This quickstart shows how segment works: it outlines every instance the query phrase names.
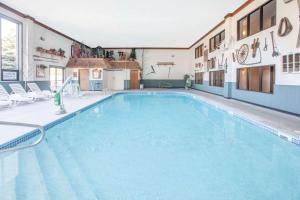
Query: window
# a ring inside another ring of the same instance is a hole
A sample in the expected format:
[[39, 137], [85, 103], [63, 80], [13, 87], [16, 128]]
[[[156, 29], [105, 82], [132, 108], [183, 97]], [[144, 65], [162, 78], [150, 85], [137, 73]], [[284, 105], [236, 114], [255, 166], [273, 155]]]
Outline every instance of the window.
[[284, 55], [282, 58], [282, 62], [283, 72], [293, 73], [294, 72], [300, 72], [300, 53], [298, 53], [294, 54]]
[[62, 67], [50, 66], [50, 86], [51, 90], [56, 90], [61, 87], [62, 87], [64, 79], [64, 69]]
[[195, 49], [195, 58], [198, 58], [203, 56], [203, 44], [200, 45], [200, 46]]
[[262, 66], [264, 67], [260, 67], [242, 68], [237, 70], [237, 89], [244, 90], [267, 93], [273, 93], [273, 88], [275, 81], [275, 75], [274, 66]]
[[265, 5], [264, 5], [262, 9], [263, 11], [263, 29], [266, 29], [271, 27], [275, 25], [276, 25], [276, 0], [273, 0], [271, 1]]
[[219, 70], [221, 71], [214, 71], [209, 73], [209, 85], [212, 86], [220, 87], [224, 87], [224, 70]]
[[0, 64], [1, 74], [1, 80], [18, 80], [19, 78], [19, 72], [21, 60], [20, 58], [21, 52], [20, 54], [21, 48], [20, 35], [20, 23], [14, 21], [1, 16], [0, 17], [0, 35], [1, 41], [0, 39], [1, 46], [0, 44], [1, 52], [1, 60]]
[[218, 34], [210, 39], [209, 44], [210, 52], [212, 52], [218, 48], [219, 48], [220, 44], [225, 40], [225, 30], [224, 30]]
[[238, 32], [237, 30], [239, 40], [247, 37], [254, 34], [271, 27], [276, 25], [276, 0], [271, 0], [265, 4], [238, 21], [237, 26]]
[[249, 22], [250, 27], [250, 31], [249, 29], [250, 35], [252, 35], [259, 32], [260, 30], [260, 9], [257, 10], [251, 14], [250, 15], [249, 17], [250, 23]]
[[239, 39], [242, 39], [247, 37], [248, 35], [248, 24], [247, 17], [243, 19], [238, 22], [238, 26], [239, 34], [238, 32]]
[[196, 72], [195, 75], [195, 84], [203, 84], [203, 77], [204, 73], [202, 72]]

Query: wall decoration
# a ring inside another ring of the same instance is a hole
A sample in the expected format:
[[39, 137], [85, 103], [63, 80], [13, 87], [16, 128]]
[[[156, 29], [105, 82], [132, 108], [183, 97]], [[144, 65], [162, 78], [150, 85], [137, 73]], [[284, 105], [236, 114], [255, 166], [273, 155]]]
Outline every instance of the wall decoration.
[[93, 69], [92, 72], [93, 79], [101, 79], [102, 73], [101, 69]]
[[78, 78], [78, 72], [77, 71], [73, 71], [73, 78]]
[[235, 50], [238, 52], [236, 52], [237, 56], [237, 60], [239, 64], [244, 64], [248, 56], [249, 52], [249, 46], [247, 44], [243, 44], [240, 48], [239, 50]]
[[268, 50], [267, 39], [268, 38], [265, 38], [265, 42], [264, 46], [263, 51], [267, 51]]
[[18, 81], [19, 79], [19, 71], [17, 70], [8, 70], [2, 69], [1, 72], [1, 80], [6, 81]]
[[232, 61], [235, 62], [236, 62], [235, 53], [232, 53]]
[[41, 53], [44, 54], [54, 55], [56, 56], [65, 57], [65, 51], [60, 48], [59, 50], [53, 49], [53, 48], [48, 50], [41, 47], [37, 47], [36, 50], [36, 51]]
[[287, 17], [285, 17], [281, 19], [279, 25], [278, 31], [278, 35], [281, 37], [285, 37], [286, 36], [293, 30], [293, 26], [292, 25]]
[[271, 34], [272, 42], [273, 51], [272, 56], [275, 57], [279, 56], [280, 53], [279, 52], [277, 48], [277, 46], [275, 42], [274, 35], [274, 31], [271, 31], [270, 34]]
[[[297, 44], [296, 47], [299, 48], [300, 48], [300, 26], [299, 24], [298, 36], [297, 40]], [[298, 6], [298, 12], [299, 10], [298, 15], [300, 16], [300, 0], [297, 0]], [[300, 21], [300, 17], [299, 18]]]
[[147, 73], [146, 75], [152, 74], [156, 74], [156, 72], [152, 64], [151, 67], [151, 72]]
[[260, 45], [259, 40], [259, 38], [256, 39], [255, 38], [251, 46], [252, 52], [252, 57], [255, 58], [256, 57], [257, 49], [258, 49]]
[[45, 78], [46, 74], [46, 68], [48, 67], [42, 64], [38, 65], [36, 65], [36, 77], [39, 78]]
[[[256, 49], [255, 57], [251, 56], [249, 56], [249, 46], [247, 44], [243, 44], [240, 48], [239, 50], [236, 50], [237, 58], [238, 63], [242, 65], [251, 65], [258, 64], [262, 62], [262, 57], [261, 50], [258, 44], [257, 48]], [[256, 56], [257, 53], [260, 56]]]

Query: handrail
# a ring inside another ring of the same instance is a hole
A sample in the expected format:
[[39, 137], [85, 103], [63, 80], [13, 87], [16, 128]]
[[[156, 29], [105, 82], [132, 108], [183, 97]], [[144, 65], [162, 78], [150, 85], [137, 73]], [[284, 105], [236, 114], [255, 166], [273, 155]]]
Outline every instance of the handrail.
[[17, 126], [27, 127], [36, 128], [40, 130], [41, 135], [39, 139], [33, 143], [28, 145], [12, 147], [13, 148], [1, 149], [0, 150], [0, 155], [1, 153], [17, 151], [29, 148], [34, 147], [41, 143], [45, 137], [45, 131], [43, 126], [38, 125], [34, 124], [22, 123], [14, 122], [10, 122], [0, 121], [0, 125]]

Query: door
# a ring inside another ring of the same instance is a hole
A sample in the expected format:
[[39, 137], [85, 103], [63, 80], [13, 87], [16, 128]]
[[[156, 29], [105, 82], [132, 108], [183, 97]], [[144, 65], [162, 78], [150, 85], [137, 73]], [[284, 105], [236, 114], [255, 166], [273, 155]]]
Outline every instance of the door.
[[134, 89], [138, 89], [138, 70], [131, 70], [130, 77], [130, 85], [131, 87], [129, 88]]
[[89, 69], [80, 69], [79, 72], [79, 76], [80, 90], [83, 91], [88, 91], [89, 89]]
[[50, 86], [51, 90], [54, 90], [52, 91], [59, 89], [61, 87], [62, 87], [64, 80], [64, 69], [62, 67], [58, 67], [50, 66], [50, 74], [49, 72]]

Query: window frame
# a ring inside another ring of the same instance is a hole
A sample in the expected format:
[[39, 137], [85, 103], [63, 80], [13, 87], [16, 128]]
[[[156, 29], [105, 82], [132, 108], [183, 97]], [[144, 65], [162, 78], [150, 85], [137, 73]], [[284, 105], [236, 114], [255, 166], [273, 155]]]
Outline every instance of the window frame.
[[[271, 0], [269, 1], [268, 1], [262, 5], [255, 9], [251, 12], [241, 18], [237, 21], [237, 37], [238, 41], [246, 38], [256, 34], [262, 31], [266, 30], [275, 26], [276, 26], [277, 22], [276, 23], [277, 15], [277, 0]], [[275, 1], [275, 24], [267, 28], [264, 28], [263, 25], [264, 16], [263, 9], [265, 6], [272, 2], [273, 1]], [[259, 26], [260, 27], [258, 32], [250, 34], [250, 16], [256, 12], [258, 11], [258, 9], [260, 13]], [[245, 37], [241, 37], [240, 32], [240, 22], [245, 19], [246, 17], [247, 25], [247, 34]]]
[[199, 45], [199, 46], [195, 48], [195, 59], [200, 58], [203, 56], [203, 52], [204, 48], [203, 50], [204, 44], [203, 44]]
[[[237, 76], [236, 77], [236, 89], [239, 90], [251, 92], [261, 93], [268, 94], [274, 94], [274, 90], [275, 80], [276, 74], [275, 65], [264, 65], [264, 66], [246, 67], [238, 68], [236, 72]], [[259, 91], [254, 90], [250, 90], [250, 80], [249, 73], [251, 69], [258, 69], [259, 73], [258, 77], [259, 81]], [[270, 92], [264, 92], [263, 89], [263, 70], [265, 67], [269, 67], [270, 69], [271, 74], [270, 77]], [[246, 70], [246, 89], [241, 89], [239, 85], [240, 83], [240, 71], [242, 70]]]
[[203, 85], [204, 79], [204, 72], [195, 72], [195, 84], [199, 85]]
[[[1, 74], [0, 78], [0, 82], [16, 81], [20, 81], [22, 80], [23, 60], [23, 23], [13, 18], [7, 16], [0, 13], [0, 74]], [[4, 19], [11, 22], [16, 24], [17, 26], [17, 45], [16, 43], [18, 53], [17, 58], [18, 59], [17, 64], [17, 69], [3, 69], [2, 66], [2, 37], [1, 33], [2, 35], [1, 27], [2, 29], [1, 20]], [[3, 80], [3, 72], [16, 72], [17, 79], [11, 80]]]
[[[219, 70], [215, 71], [210, 71], [209, 74], [209, 86], [213, 87], [217, 87], [224, 88], [225, 82], [225, 71], [223, 70]], [[212, 79], [213, 77], [213, 81]]]
[[[225, 30], [223, 30], [211, 38], [209, 40], [209, 51], [210, 53], [216, 50], [217, 48], [217, 44], [216, 39], [219, 38], [219, 39], [218, 43], [220, 44], [224, 41], [226, 37], [226, 33]], [[224, 34], [224, 38], [222, 41], [222, 34]], [[213, 49], [212, 46], [212, 42], [210, 41], [213, 41]]]

